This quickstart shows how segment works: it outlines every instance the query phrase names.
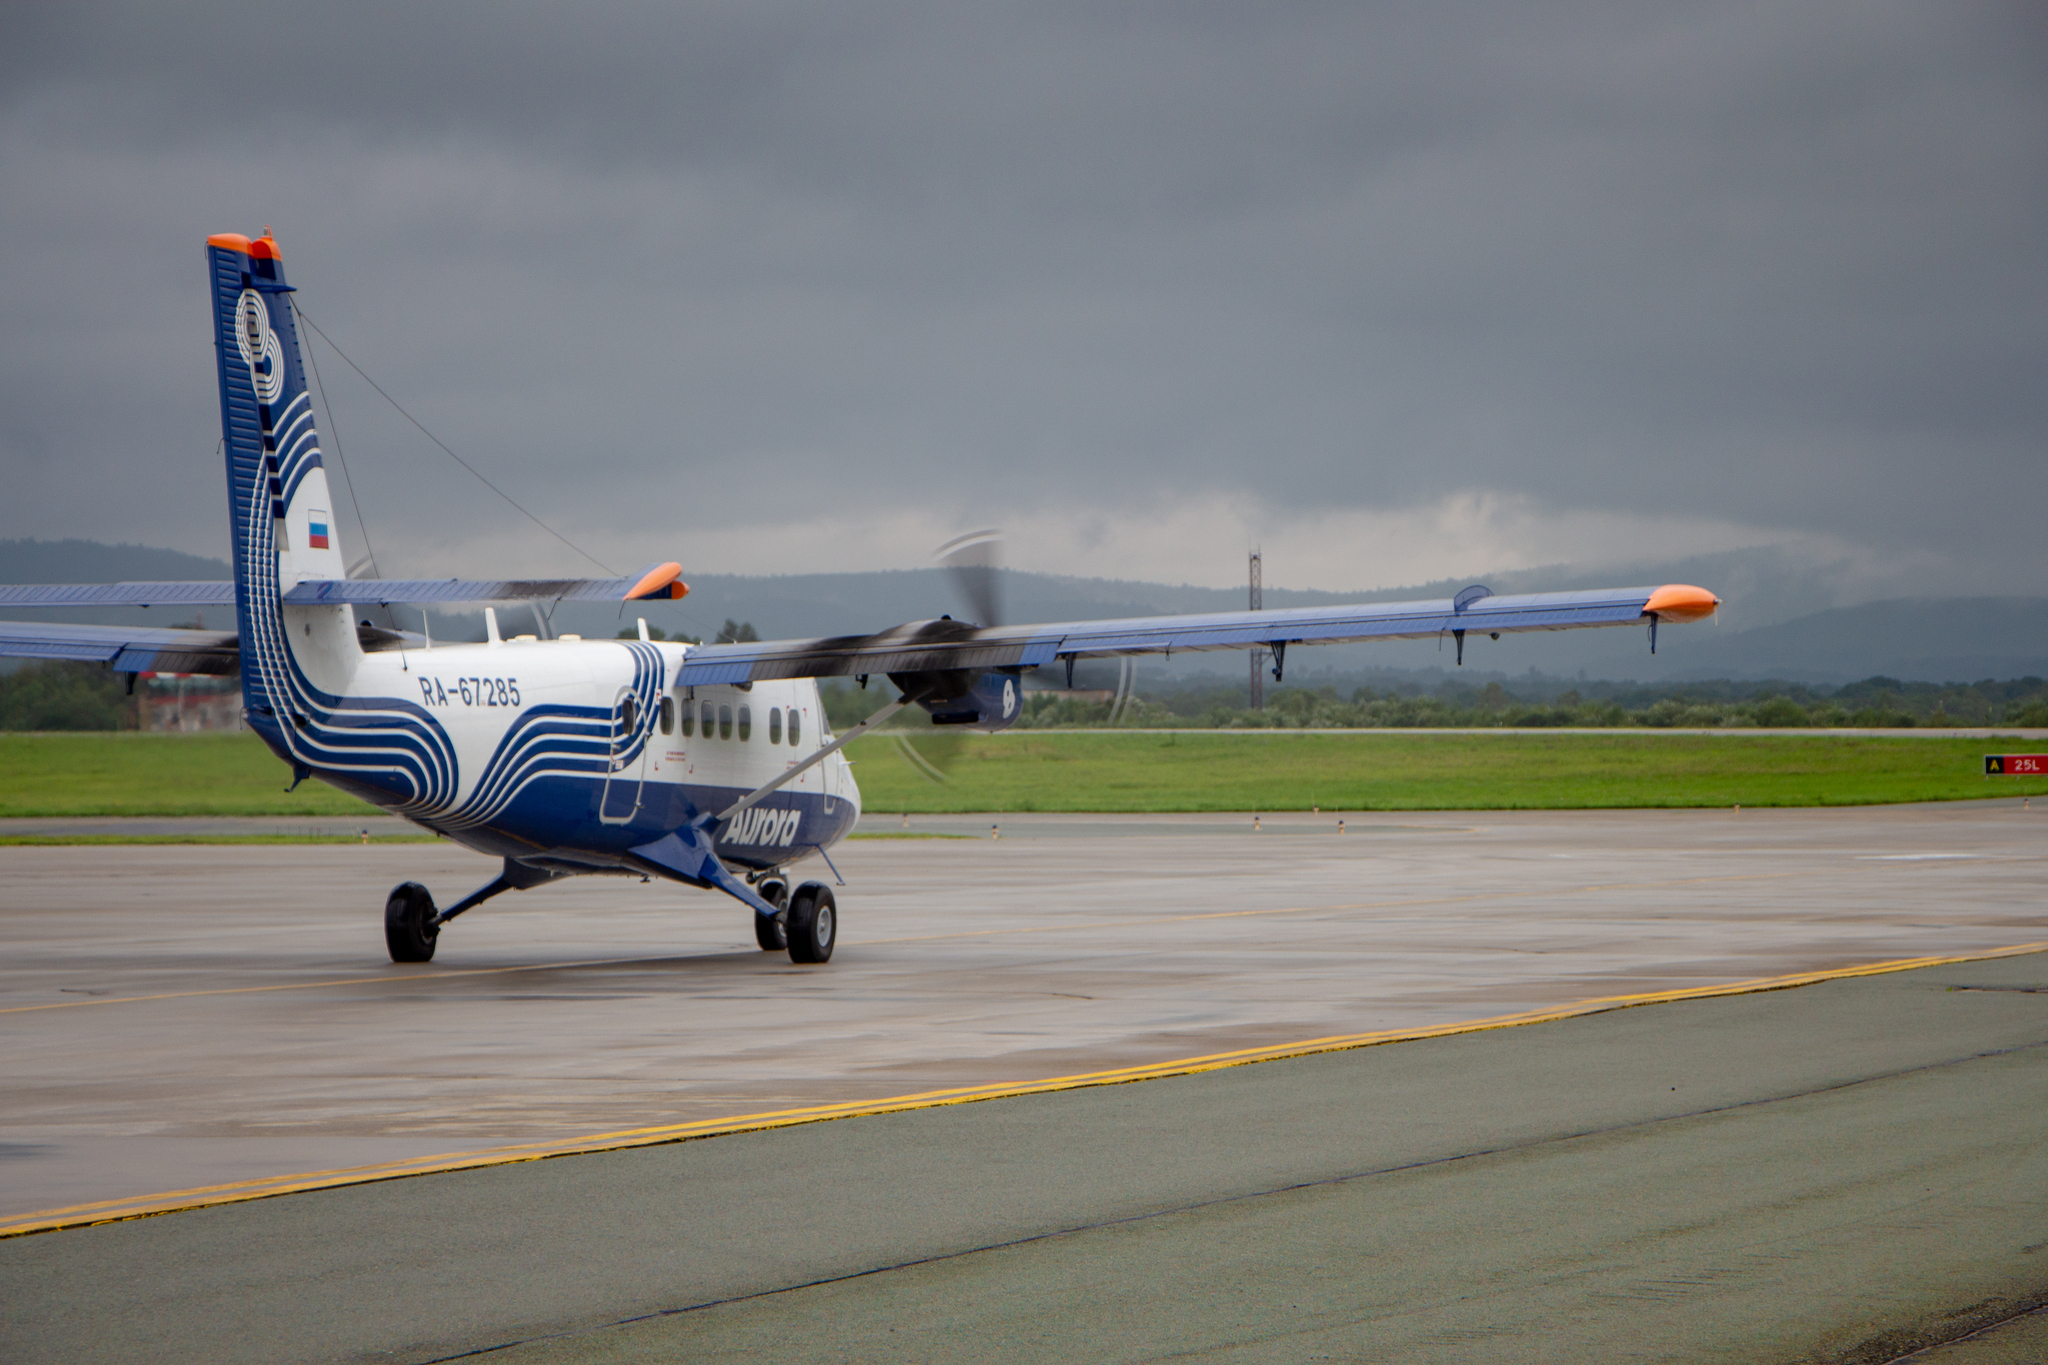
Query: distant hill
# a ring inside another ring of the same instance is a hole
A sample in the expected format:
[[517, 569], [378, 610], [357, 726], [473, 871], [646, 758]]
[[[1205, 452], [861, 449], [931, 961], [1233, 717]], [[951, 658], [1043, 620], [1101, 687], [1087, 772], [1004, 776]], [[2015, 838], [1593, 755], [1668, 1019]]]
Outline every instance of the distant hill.
[[1761, 677], [1772, 676], [1830, 681], [1881, 674], [1904, 679], [1971, 681], [2048, 675], [2048, 598], [1986, 598], [1887, 600], [1831, 610], [1706, 641], [1688, 663], [1695, 676]]
[[[1478, 671], [1653, 682], [1729, 677], [1841, 683], [1877, 674], [1935, 682], [2048, 675], [2048, 597], [1910, 599], [1842, 604], [1855, 585], [1844, 566], [1804, 562], [1781, 550], [1762, 548], [1623, 568], [1583, 569], [1569, 565], [1366, 592], [1266, 589], [1267, 607], [1444, 597], [1475, 580], [1503, 593], [1636, 583], [1699, 582], [1729, 601], [1719, 623], [1664, 630], [1654, 658], [1640, 628], [1468, 640], [1467, 667]], [[751, 622], [766, 639], [868, 631], [961, 610], [943, 572], [923, 570], [772, 576], [685, 573], [693, 592], [682, 602], [621, 608], [586, 605], [559, 608], [555, 628], [608, 636], [641, 614], [665, 630], [711, 637], [725, 619]], [[1060, 621], [1243, 608], [1244, 590], [1012, 572], [1004, 576], [1006, 615], [1010, 621]], [[106, 545], [84, 540], [0, 540], [0, 582], [102, 582], [126, 579], [210, 579], [230, 576], [227, 562], [139, 545]], [[1324, 648], [1299, 656], [1300, 675], [1450, 668], [1448, 642], [1422, 641]], [[1233, 675], [1244, 671], [1221, 654], [1142, 662], [1145, 676]], [[93, 613], [19, 613], [19, 617], [170, 624], [167, 612], [128, 610]], [[482, 638], [478, 612], [434, 614], [436, 639]], [[508, 632], [523, 628], [518, 607], [501, 610]]]
[[[184, 581], [229, 579], [233, 572], [229, 561], [134, 544], [110, 545], [83, 539], [54, 540], [0, 539], [0, 583], [102, 583], [124, 581]], [[6, 610], [9, 619], [55, 621], [80, 620], [98, 623], [168, 626], [193, 619], [193, 608], [179, 608], [175, 613], [160, 609], [127, 608], [87, 612]], [[232, 609], [216, 608], [204, 624], [211, 628], [232, 628]]]
[[109, 545], [82, 539], [46, 541], [30, 539], [0, 539], [0, 583], [87, 583], [131, 580], [154, 581], [213, 580], [229, 578], [233, 573], [229, 561], [134, 544]]

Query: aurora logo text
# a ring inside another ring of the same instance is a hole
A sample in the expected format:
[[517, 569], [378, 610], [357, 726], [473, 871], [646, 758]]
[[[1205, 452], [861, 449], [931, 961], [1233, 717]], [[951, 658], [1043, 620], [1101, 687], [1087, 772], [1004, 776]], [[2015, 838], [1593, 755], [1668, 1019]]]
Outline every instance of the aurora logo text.
[[794, 809], [773, 810], [761, 807], [755, 807], [741, 813], [720, 837], [720, 842], [733, 845], [790, 846], [800, 824], [801, 812]]

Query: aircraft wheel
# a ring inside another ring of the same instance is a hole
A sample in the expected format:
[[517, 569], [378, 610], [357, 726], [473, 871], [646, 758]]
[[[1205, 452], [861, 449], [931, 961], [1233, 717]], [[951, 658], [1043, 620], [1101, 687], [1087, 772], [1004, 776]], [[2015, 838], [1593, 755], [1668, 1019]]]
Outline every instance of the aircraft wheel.
[[823, 963], [829, 961], [836, 941], [837, 931], [836, 903], [830, 889], [821, 883], [809, 882], [799, 887], [792, 897], [785, 916], [785, 930], [790, 958], [797, 963]]
[[[752, 916], [758, 945], [763, 951], [778, 952], [787, 949], [787, 940], [782, 916], [771, 918], [756, 913]], [[763, 881], [756, 889], [761, 897], [786, 912], [789, 894], [787, 884], [779, 880]]]
[[387, 901], [385, 913], [385, 931], [388, 951], [392, 960], [401, 963], [430, 961], [434, 955], [439, 929], [433, 922], [436, 912], [431, 893], [421, 884], [409, 882], [394, 888]]

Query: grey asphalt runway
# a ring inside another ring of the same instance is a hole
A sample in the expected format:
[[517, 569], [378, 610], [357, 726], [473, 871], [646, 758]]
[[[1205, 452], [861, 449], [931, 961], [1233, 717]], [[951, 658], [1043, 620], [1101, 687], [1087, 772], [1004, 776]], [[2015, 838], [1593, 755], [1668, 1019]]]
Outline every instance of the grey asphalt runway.
[[[536, 1358], [1143, 1358], [1180, 1352], [1248, 1359], [1553, 1359], [1573, 1339], [1596, 1359], [1886, 1359], [2016, 1314], [2040, 1288], [2042, 959], [2028, 956], [1150, 1081], [325, 1191], [0, 1242], [6, 1359], [433, 1359], [485, 1345]], [[2002, 802], [1857, 811], [1399, 815], [1280, 819], [1004, 817], [1004, 838], [875, 840], [845, 847], [847, 937], [830, 967], [805, 970], [751, 948], [744, 918], [662, 888], [595, 880], [503, 899], [457, 925], [429, 968], [384, 963], [374, 910], [401, 875], [456, 895], [489, 869], [439, 846], [0, 848], [3, 1213], [624, 1127], [1055, 1075], [1370, 1029], [1423, 1028], [1579, 1000], [2047, 940], [2040, 890], [2048, 823]], [[987, 835], [985, 821], [919, 817], [922, 832]], [[2024, 1336], [2024, 1321], [1949, 1352]]]
[[[443, 1360], [476, 1352], [509, 1362], [819, 1360], [1881, 1361], [2012, 1318], [2048, 1299], [2048, 960], [2029, 955], [1212, 1071], [1201, 1075], [866, 1118], [278, 1198], [0, 1242], [1, 1342], [10, 1361]], [[1996, 1333], [1948, 1360], [1995, 1361]]]

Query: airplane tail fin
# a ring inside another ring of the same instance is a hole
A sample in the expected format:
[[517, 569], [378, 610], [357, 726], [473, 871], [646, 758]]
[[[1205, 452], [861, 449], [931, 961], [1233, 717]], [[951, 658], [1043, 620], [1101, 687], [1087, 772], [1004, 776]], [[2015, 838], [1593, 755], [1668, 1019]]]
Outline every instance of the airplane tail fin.
[[[229, 496], [245, 699], [253, 722], [282, 708], [279, 669], [289, 666], [291, 647], [284, 640], [282, 594], [304, 578], [341, 579], [347, 574], [319, 448], [291, 302], [278, 247], [267, 229], [261, 238], [226, 233], [209, 237], [207, 248], [215, 311], [217, 364]], [[323, 635], [335, 635], [338, 624], [322, 621]], [[337, 628], [352, 635], [353, 623], [341, 620]]]

